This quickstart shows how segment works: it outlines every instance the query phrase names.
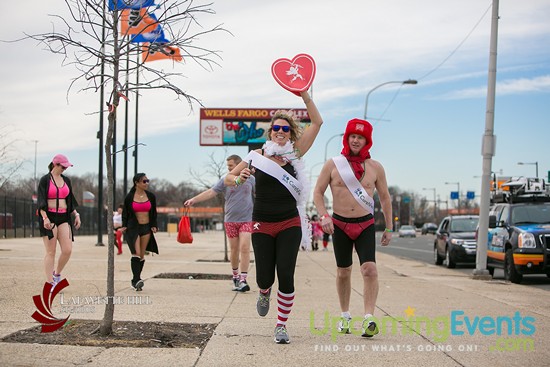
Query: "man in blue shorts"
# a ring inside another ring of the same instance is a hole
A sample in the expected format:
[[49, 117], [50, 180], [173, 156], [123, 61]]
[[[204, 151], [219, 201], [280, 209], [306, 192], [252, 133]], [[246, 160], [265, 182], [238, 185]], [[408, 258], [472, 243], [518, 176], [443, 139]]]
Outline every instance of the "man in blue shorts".
[[[354, 246], [359, 259], [361, 273], [363, 277], [363, 295], [364, 319], [362, 325], [362, 337], [372, 337], [380, 331], [373, 316], [379, 288], [375, 254], [374, 201], [374, 192], [377, 191], [384, 216], [386, 228], [382, 236], [381, 244], [386, 247], [392, 239], [392, 213], [391, 200], [383, 166], [378, 162], [370, 158], [369, 150], [372, 146], [372, 126], [367, 120], [353, 119], [348, 122], [343, 139], [343, 149], [340, 155], [325, 162], [314, 189], [314, 202], [321, 219], [323, 231], [333, 236], [333, 244], [337, 267], [336, 284], [342, 315], [337, 329], [343, 333], [350, 333], [350, 323], [352, 318], [350, 312], [352, 257]], [[333, 200], [333, 216], [329, 215], [324, 203], [324, 193], [330, 184]]]
[[[241, 185], [237, 186], [224, 186], [224, 176], [211, 188], [184, 202], [184, 206], [191, 206], [197, 203], [211, 199], [222, 192], [225, 198], [225, 213], [224, 224], [231, 248], [230, 260], [232, 268], [233, 284], [233, 290], [241, 292], [249, 291], [250, 287], [247, 282], [247, 277], [250, 260], [250, 246], [252, 227], [252, 218], [253, 204], [255, 189], [255, 179], [253, 175]], [[226, 159], [228, 171], [230, 171], [243, 160], [237, 155], [231, 155]]]

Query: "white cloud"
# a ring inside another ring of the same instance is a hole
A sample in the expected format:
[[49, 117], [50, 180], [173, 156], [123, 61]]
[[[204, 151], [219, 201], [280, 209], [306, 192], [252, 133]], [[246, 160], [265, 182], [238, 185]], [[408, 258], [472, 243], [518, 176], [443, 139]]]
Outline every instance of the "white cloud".
[[[535, 92], [550, 92], [550, 74], [529, 79], [528, 78], [524, 78], [509, 80], [499, 81], [496, 86], [496, 94], [500, 96], [530, 93]], [[455, 100], [486, 97], [487, 93], [487, 86], [479, 86], [481, 87], [467, 88], [442, 95], [433, 99]]]

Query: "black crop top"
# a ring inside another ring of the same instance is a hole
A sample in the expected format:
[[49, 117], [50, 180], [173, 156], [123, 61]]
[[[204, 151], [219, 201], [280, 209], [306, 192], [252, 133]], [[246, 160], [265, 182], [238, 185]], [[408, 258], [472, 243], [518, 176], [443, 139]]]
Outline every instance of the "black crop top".
[[[271, 176], [256, 168], [255, 176], [256, 182], [255, 190], [256, 192], [252, 219], [253, 221], [272, 222], [276, 222], [286, 220], [298, 216], [297, 204], [295, 199], [285, 186], [282, 185], [278, 180]], [[281, 167], [292, 176], [296, 178], [296, 173], [293, 166], [288, 163]]]

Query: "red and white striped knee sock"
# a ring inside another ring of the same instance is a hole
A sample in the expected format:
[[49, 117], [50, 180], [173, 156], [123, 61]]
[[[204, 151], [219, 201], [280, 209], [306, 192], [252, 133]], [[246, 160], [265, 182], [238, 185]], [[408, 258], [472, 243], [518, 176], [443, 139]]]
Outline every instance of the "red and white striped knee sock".
[[294, 292], [289, 294], [281, 293], [283, 292], [279, 291], [277, 293], [278, 317], [277, 326], [285, 326], [292, 308], [294, 301]]

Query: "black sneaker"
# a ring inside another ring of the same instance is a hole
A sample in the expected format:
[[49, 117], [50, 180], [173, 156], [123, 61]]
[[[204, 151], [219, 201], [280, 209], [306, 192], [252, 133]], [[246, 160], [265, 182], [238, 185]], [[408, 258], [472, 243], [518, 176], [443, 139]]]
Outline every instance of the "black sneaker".
[[369, 318], [368, 319], [364, 319], [362, 327], [363, 330], [362, 337], [372, 337], [380, 332], [379, 331], [379, 330], [376, 323]]
[[245, 292], [250, 290], [250, 286], [248, 285], [246, 281], [241, 281], [239, 284], [238, 288], [236, 290], [239, 292]]
[[269, 310], [270, 305], [270, 301], [271, 287], [266, 294], [263, 294], [260, 290], [257, 305], [257, 311], [260, 316], [266, 316]]
[[239, 278], [233, 278], [233, 287], [232, 289], [233, 291], [237, 291], [240, 285], [240, 281]]
[[138, 280], [138, 281], [134, 283], [132, 280], [132, 284], [133, 286], [136, 291], [142, 291], [144, 284], [143, 280]]

